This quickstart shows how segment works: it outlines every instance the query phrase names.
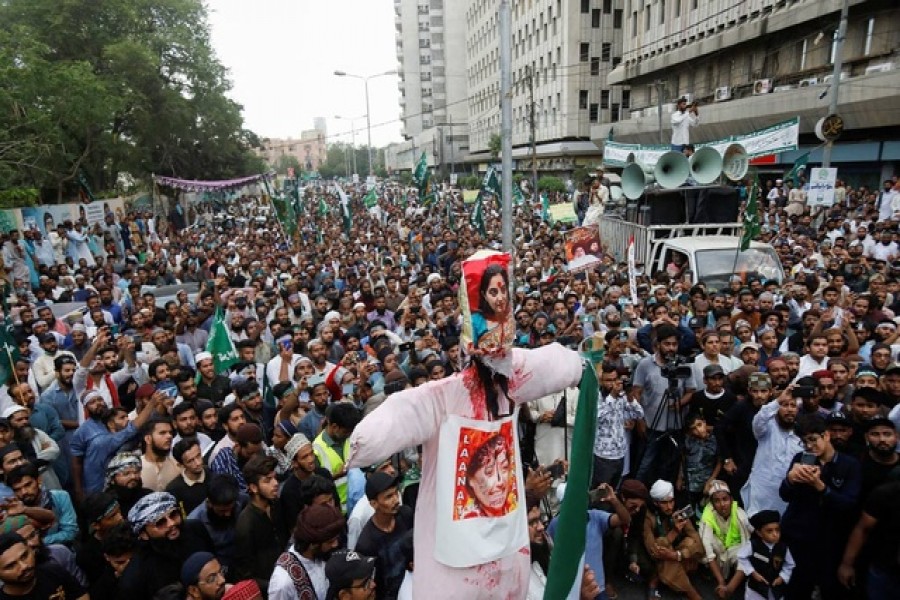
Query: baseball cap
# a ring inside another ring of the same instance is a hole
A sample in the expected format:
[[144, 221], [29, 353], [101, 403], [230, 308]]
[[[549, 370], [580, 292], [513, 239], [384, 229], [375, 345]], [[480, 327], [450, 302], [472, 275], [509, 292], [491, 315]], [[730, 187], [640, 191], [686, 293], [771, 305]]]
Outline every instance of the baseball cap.
[[329, 582], [328, 599], [336, 598], [338, 592], [351, 586], [355, 580], [367, 579], [374, 574], [375, 564], [375, 558], [366, 556], [353, 551], [339, 551], [332, 554], [325, 565], [325, 573]]
[[754, 372], [749, 375], [748, 384], [748, 389], [772, 389], [772, 384], [770, 376], [766, 373]]
[[746, 342], [740, 345], [739, 354], [742, 354], [745, 350], [750, 349], [754, 350], [759, 351], [759, 345], [754, 342]]
[[724, 376], [725, 374], [724, 369], [720, 365], [716, 364], [711, 364], [704, 367], [703, 372], [703, 377], [708, 378], [718, 376]]
[[381, 471], [377, 471], [368, 475], [365, 488], [366, 497], [371, 500], [377, 498], [378, 495], [388, 489], [397, 485], [399, 478]]
[[844, 412], [838, 411], [833, 411], [827, 415], [825, 420], [826, 426], [837, 425], [841, 425], [851, 427], [852, 424], [849, 418]]
[[896, 425], [887, 416], [879, 415], [871, 418], [867, 419], [862, 423], [864, 431], [867, 432], [875, 427], [885, 426], [896, 431]]
[[696, 329], [705, 327], [703, 320], [697, 317], [692, 317], [689, 321], [688, 326], [692, 329]]

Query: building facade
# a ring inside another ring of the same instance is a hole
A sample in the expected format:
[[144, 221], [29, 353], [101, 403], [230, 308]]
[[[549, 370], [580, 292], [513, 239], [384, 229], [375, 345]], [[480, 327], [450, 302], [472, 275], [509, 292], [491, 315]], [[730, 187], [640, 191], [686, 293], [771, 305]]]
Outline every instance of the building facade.
[[843, 2], [849, 5], [848, 27], [841, 54], [843, 63], [838, 94], [838, 112], [844, 119], [846, 131], [835, 146], [832, 161], [843, 170], [871, 169], [874, 160], [886, 175], [900, 163], [900, 148], [895, 133], [900, 125], [900, 8], [889, 0], [625, 0], [624, 19], [625, 38], [621, 63], [607, 77], [611, 87], [629, 86], [629, 106], [620, 122], [595, 124], [591, 136], [600, 147], [612, 132], [616, 141], [646, 144], [670, 143], [670, 116], [676, 99], [684, 95], [700, 103], [701, 124], [691, 132], [691, 141], [696, 143], [754, 131], [799, 116], [801, 127], [801, 151], [784, 153], [771, 159], [775, 165], [789, 164], [802, 152], [812, 149], [811, 162], [822, 159], [814, 133], [816, 122], [827, 114], [834, 88], [833, 71], [837, 48], [836, 37]]
[[289, 155], [295, 157], [300, 164], [302, 169], [308, 171], [316, 171], [327, 159], [326, 135], [322, 121], [323, 128], [303, 131], [299, 139], [291, 138], [262, 138], [262, 149], [257, 151], [273, 168], [283, 156]]
[[393, 171], [411, 169], [423, 151], [431, 165], [445, 165], [447, 171], [468, 153], [467, 118], [467, 84], [465, 66], [465, 20], [461, 2], [449, 0], [395, 0], [394, 5], [402, 131], [405, 142], [396, 145], [387, 165]]

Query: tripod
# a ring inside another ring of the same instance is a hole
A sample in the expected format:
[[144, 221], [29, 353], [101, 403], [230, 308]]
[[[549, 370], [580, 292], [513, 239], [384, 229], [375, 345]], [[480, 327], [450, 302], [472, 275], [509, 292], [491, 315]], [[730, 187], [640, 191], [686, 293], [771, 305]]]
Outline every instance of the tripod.
[[[684, 454], [683, 431], [683, 420], [679, 403], [679, 378], [669, 376], [667, 388], [648, 426], [649, 431], [658, 433], [657, 437], [651, 440], [645, 449], [640, 464], [640, 471], [644, 472], [644, 482], [649, 486], [658, 478], [675, 483], [680, 469], [683, 481], [687, 482], [686, 463]], [[644, 460], [648, 452], [651, 456], [652, 463], [644, 466]], [[662, 432], [658, 427], [662, 422], [666, 425]], [[668, 416], [668, 411], [672, 411], [672, 418]]]

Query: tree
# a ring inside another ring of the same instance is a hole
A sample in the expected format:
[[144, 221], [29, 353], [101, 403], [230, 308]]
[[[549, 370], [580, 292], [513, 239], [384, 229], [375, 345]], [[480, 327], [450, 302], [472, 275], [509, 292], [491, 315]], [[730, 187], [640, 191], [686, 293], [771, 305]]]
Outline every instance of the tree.
[[559, 178], [552, 176], [543, 176], [538, 181], [538, 191], [559, 192], [561, 193], [566, 191], [565, 183]]
[[495, 133], [491, 135], [488, 144], [488, 149], [493, 159], [499, 158], [502, 150], [502, 139], [500, 135]]
[[206, 9], [200, 0], [6, 0], [0, 2], [0, 188], [20, 185], [56, 190], [59, 196], [72, 191], [76, 175], [82, 170], [94, 190], [112, 187], [120, 171], [142, 178], [152, 173], [199, 179], [216, 179], [262, 172], [265, 164], [250, 151], [260, 141], [242, 126], [241, 106], [226, 97], [230, 87], [225, 68], [217, 61], [210, 44]]
[[278, 174], [287, 175], [289, 169], [293, 167], [294, 171], [295, 177], [299, 177], [302, 171], [303, 170], [299, 160], [293, 155], [286, 154], [278, 157], [278, 158], [272, 166]]

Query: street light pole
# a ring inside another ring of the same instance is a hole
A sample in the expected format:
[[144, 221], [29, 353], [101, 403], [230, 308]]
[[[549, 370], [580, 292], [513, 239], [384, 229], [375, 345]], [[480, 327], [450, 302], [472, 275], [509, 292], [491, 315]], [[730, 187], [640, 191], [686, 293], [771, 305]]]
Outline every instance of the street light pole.
[[398, 74], [396, 70], [392, 70], [368, 76], [363, 76], [351, 74], [337, 70], [334, 75], [340, 77], [349, 77], [357, 79], [361, 79], [364, 83], [366, 108], [367, 134], [367, 145], [368, 175], [374, 175], [372, 159], [371, 132], [371, 124], [369, 98], [368, 83], [370, 79], [385, 76]]
[[336, 114], [334, 118], [338, 120], [349, 120], [351, 123], [351, 142], [353, 151], [352, 154], [352, 166], [354, 174], [358, 174], [356, 154], [355, 147], [355, 133], [356, 129], [355, 125], [355, 121], [359, 119], [364, 117], [368, 117], [368, 114], [361, 116], [348, 118], [337, 115]]
[[[836, 36], [835, 52], [831, 94], [829, 101], [829, 115], [836, 114], [838, 109], [839, 90], [841, 77], [842, 63], [842, 48], [845, 40], [848, 22], [849, 0], [844, 0], [841, 13], [839, 27]], [[831, 157], [834, 141], [827, 141], [823, 149], [822, 168], [829, 168], [831, 163]]]
[[500, 0], [499, 12], [500, 62], [501, 143], [501, 161], [502, 165], [501, 182], [502, 208], [501, 218], [502, 246], [504, 250], [512, 255], [514, 251], [513, 244], [512, 209], [512, 117], [511, 94], [511, 6], [509, 0]]

